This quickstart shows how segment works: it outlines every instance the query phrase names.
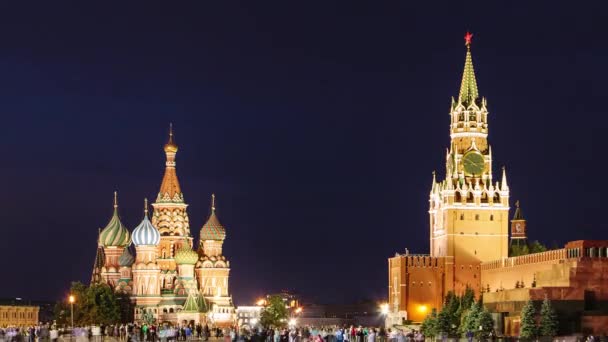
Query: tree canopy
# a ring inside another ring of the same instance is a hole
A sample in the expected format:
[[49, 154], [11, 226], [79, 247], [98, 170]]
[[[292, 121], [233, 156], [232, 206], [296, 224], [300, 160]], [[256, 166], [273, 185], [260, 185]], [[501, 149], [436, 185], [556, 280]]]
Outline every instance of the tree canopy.
[[287, 317], [288, 313], [283, 300], [281, 296], [277, 295], [272, 295], [274, 296], [270, 296], [267, 302], [268, 304], [264, 309], [261, 314], [260, 318], [260, 322], [265, 328], [272, 327], [279, 328], [287, 325]]
[[[125, 307], [124, 299], [117, 296], [113, 289], [106, 285], [102, 284], [93, 284], [89, 287], [79, 282], [73, 282], [71, 286], [70, 293], [75, 297], [74, 308], [74, 325], [104, 324], [110, 324], [128, 321], [133, 312]], [[55, 319], [60, 324], [69, 325], [71, 322], [70, 304], [65, 301], [61, 301], [55, 305]]]

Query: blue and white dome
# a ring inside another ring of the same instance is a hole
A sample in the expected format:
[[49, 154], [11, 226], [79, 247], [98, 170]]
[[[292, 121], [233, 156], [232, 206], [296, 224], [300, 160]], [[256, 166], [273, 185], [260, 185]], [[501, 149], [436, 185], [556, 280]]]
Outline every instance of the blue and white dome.
[[133, 230], [132, 235], [132, 241], [135, 246], [155, 246], [159, 245], [160, 241], [160, 234], [158, 230], [154, 227], [148, 218], [147, 201], [146, 199], [145, 214], [143, 219], [141, 223]]

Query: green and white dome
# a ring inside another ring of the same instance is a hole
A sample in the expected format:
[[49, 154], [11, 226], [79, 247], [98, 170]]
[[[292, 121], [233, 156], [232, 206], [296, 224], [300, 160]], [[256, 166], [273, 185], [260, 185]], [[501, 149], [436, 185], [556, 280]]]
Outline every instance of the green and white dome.
[[127, 247], [131, 242], [130, 238], [130, 234], [128, 230], [122, 223], [119, 218], [118, 213], [117, 197], [117, 193], [115, 191], [114, 196], [114, 209], [113, 214], [109, 222], [106, 226], [101, 232], [99, 239], [99, 244], [104, 247]]

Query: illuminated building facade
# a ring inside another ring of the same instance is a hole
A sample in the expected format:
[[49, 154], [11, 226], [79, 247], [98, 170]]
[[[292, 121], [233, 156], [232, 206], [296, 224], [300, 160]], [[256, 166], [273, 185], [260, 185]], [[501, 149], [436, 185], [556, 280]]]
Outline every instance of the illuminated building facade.
[[445, 296], [449, 291], [462, 295], [467, 286], [484, 296], [484, 305], [494, 313], [498, 328], [509, 334], [517, 334], [519, 330], [519, 312], [527, 300], [541, 301], [546, 296], [555, 302], [564, 321], [561, 328], [566, 332], [592, 331], [596, 333], [608, 331], [608, 276], [603, 275], [608, 268], [608, 241], [576, 241], [568, 243], [563, 249], [509, 258], [509, 243], [518, 244], [526, 240], [526, 223], [518, 203], [514, 216], [509, 220], [509, 190], [506, 171], [503, 166], [499, 182], [493, 177], [492, 150], [488, 140], [489, 127], [487, 101], [479, 95], [471, 54], [471, 35], [467, 33], [465, 65], [458, 99], [452, 99], [450, 114], [450, 145], [445, 154], [445, 180], [438, 181], [434, 172], [429, 199], [430, 255], [397, 254], [388, 260], [388, 293], [390, 314], [387, 318], [388, 325], [399, 323], [405, 318], [419, 323], [435, 308], [440, 310]]
[[0, 304], [0, 327], [14, 326], [19, 327], [35, 326], [35, 325], [39, 324], [39, 306], [21, 305], [4, 305]]
[[[118, 201], [115, 193], [113, 214], [107, 226], [100, 231], [96, 259], [93, 269], [92, 282], [107, 284], [118, 292], [130, 294], [135, 307], [134, 319], [139, 322], [145, 317], [153, 316], [157, 321], [179, 323], [187, 322], [204, 323], [217, 327], [234, 325], [235, 319], [235, 310], [228, 289], [230, 264], [221, 251], [226, 235], [225, 227], [220, 223], [216, 212], [215, 195], [213, 195], [210, 215], [200, 232], [200, 245], [197, 251], [193, 249], [193, 239], [191, 235], [187, 207], [177, 176], [175, 159], [178, 149], [170, 129], [169, 142], [163, 147], [166, 155], [165, 171], [156, 201], [152, 205], [153, 211], [149, 218], [147, 200], [145, 201], [143, 220], [131, 233], [121, 222], [118, 213]], [[130, 249], [132, 244], [135, 250], [134, 256]]]

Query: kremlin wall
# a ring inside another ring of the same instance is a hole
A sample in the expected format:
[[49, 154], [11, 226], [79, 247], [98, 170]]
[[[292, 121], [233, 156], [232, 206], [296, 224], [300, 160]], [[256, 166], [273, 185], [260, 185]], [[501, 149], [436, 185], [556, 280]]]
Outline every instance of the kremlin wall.
[[489, 126], [487, 100], [479, 95], [471, 54], [471, 35], [467, 34], [465, 64], [459, 96], [452, 100], [450, 115], [450, 145], [446, 151], [445, 179], [439, 182], [434, 172], [429, 199], [430, 255], [397, 254], [388, 260], [388, 293], [390, 313], [387, 317], [387, 325], [400, 324], [405, 320], [420, 322], [434, 309], [440, 310], [446, 294], [451, 291], [460, 295], [468, 286], [483, 297], [483, 304], [493, 315], [497, 333], [513, 336], [519, 334], [521, 309], [530, 298], [538, 309], [545, 296], [551, 300], [560, 320], [560, 334], [583, 333], [608, 334], [608, 240], [586, 240], [570, 242], [560, 249], [509, 258], [509, 245], [525, 243], [527, 236], [526, 222], [518, 202], [513, 217], [509, 217], [509, 189], [506, 170], [503, 166], [500, 182], [493, 179], [493, 159], [491, 146], [488, 141]]

